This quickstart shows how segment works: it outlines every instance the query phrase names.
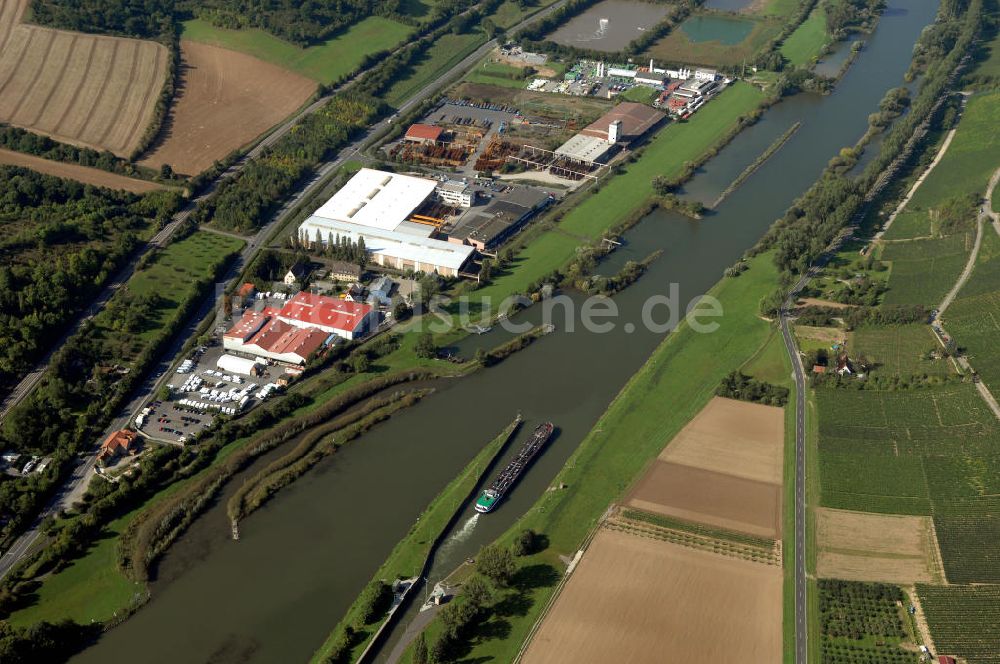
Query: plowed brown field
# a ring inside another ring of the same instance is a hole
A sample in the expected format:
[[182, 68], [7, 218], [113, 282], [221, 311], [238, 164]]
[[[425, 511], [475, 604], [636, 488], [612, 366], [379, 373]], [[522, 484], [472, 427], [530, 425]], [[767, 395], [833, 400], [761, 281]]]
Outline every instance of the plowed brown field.
[[0, 149], [0, 164], [25, 167], [52, 176], [69, 179], [96, 186], [123, 190], [139, 194], [166, 188], [157, 183], [108, 172], [103, 170], [83, 166], [76, 164], [50, 160], [39, 157], [5, 149]]
[[716, 397], [667, 445], [624, 501], [627, 505], [644, 510], [774, 539], [781, 536], [784, 409]]
[[639, 664], [670, 662], [781, 662], [782, 650], [782, 570], [776, 566], [736, 559], [632, 534], [603, 529], [598, 532], [528, 646], [522, 661], [526, 664], [605, 664], [616, 662]]
[[165, 47], [154, 42], [54, 30], [20, 23], [28, 0], [0, 0], [0, 121], [50, 136], [61, 141], [127, 156], [136, 148], [152, 118], [156, 101], [166, 78], [169, 54]]
[[177, 96], [164, 127], [162, 139], [140, 163], [156, 168], [168, 163], [176, 172], [191, 175], [197, 174], [235, 149], [251, 141], [289, 115], [305, 102], [317, 88], [314, 81], [243, 53], [184, 39], [181, 43], [181, 63]]

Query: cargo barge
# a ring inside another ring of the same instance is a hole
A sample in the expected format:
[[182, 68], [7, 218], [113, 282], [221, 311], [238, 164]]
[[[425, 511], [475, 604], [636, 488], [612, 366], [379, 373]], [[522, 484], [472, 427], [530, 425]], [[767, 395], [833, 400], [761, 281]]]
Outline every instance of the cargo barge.
[[520, 476], [552, 435], [554, 428], [553, 423], [547, 422], [540, 425], [535, 429], [530, 438], [502, 472], [498, 476], [491, 486], [483, 491], [475, 505], [476, 512], [487, 513], [493, 510], [507, 492], [516, 482]]

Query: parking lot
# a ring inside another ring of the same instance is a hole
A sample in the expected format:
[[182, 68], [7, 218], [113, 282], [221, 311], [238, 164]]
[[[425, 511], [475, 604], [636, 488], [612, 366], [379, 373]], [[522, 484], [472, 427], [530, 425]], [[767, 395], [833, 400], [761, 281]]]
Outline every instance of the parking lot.
[[170, 399], [152, 401], [144, 412], [141, 431], [153, 439], [168, 442], [188, 442], [211, 424], [217, 414], [235, 415], [260, 403], [278, 390], [277, 382], [285, 373], [284, 367], [260, 365], [261, 374], [253, 377], [232, 374], [218, 369], [217, 361], [225, 352], [220, 343], [201, 348], [185, 361], [169, 379]]

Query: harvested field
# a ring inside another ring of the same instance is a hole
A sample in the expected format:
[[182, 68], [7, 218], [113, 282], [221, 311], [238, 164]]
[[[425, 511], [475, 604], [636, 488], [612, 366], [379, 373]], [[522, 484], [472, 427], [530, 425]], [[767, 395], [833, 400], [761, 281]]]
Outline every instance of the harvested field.
[[64, 142], [113, 152], [126, 158], [136, 148], [153, 116], [154, 108], [167, 74], [169, 52], [165, 47], [155, 42], [70, 32], [20, 24], [28, 0], [2, 0], [0, 7], [0, 121], [47, 135]]
[[39, 172], [57, 177], [75, 180], [82, 183], [96, 186], [122, 190], [139, 194], [166, 188], [162, 185], [154, 182], [132, 178], [98, 169], [69, 163], [49, 160], [32, 155], [4, 149], [0, 149], [0, 165], [9, 165], [25, 167]]
[[907, 585], [917, 582], [942, 582], [944, 577], [932, 522], [929, 517], [875, 514], [823, 508], [817, 509], [817, 575], [821, 577], [860, 581], [875, 581]]
[[670, 661], [730, 662], [740, 661], [775, 662], [782, 660], [782, 573], [779, 567], [721, 556], [708, 552], [615, 531], [599, 531], [526, 650], [524, 664], [632, 662], [637, 664]]
[[712, 472], [689, 466], [664, 462], [658, 460], [635, 488], [626, 501], [629, 506], [657, 513], [765, 537], [779, 538], [781, 529], [781, 485], [744, 479], [728, 474]]
[[764, 537], [778, 539], [781, 533], [781, 522], [784, 427], [784, 409], [716, 397], [666, 446], [652, 466], [628, 495], [625, 504], [639, 509]]
[[660, 460], [762, 482], [780, 484], [782, 480], [782, 457], [784, 414], [781, 408], [716, 397], [686, 426], [660, 454]]
[[168, 163], [175, 172], [191, 175], [197, 174], [239, 147], [250, 142], [299, 108], [316, 91], [316, 84], [310, 79], [244, 53], [184, 39], [181, 43], [181, 63], [177, 96], [164, 126], [163, 135], [141, 163], [154, 169]]

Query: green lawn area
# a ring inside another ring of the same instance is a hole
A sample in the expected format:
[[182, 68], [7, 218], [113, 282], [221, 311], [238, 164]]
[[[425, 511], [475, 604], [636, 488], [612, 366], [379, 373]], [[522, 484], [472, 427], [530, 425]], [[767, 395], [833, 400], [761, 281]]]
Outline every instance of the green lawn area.
[[124, 530], [130, 515], [109, 523], [100, 539], [93, 545], [85, 556], [70, 563], [67, 567], [45, 578], [37, 593], [37, 601], [32, 605], [12, 613], [7, 620], [14, 626], [26, 626], [42, 621], [57, 622], [66, 619], [71, 619], [81, 624], [88, 624], [92, 621], [102, 621], [113, 617], [115, 613], [131, 603], [137, 593], [144, 594], [145, 590], [141, 585], [129, 581], [117, 568], [117, 537]]
[[639, 85], [628, 89], [619, 94], [619, 98], [626, 101], [630, 101], [645, 104], [651, 104], [653, 101], [659, 95], [659, 91], [651, 87]]
[[794, 13], [802, 5], [802, 0], [768, 0], [762, 13], [767, 16], [780, 17], [787, 17]]
[[208, 22], [197, 19], [184, 22], [181, 37], [243, 52], [283, 67], [324, 84], [334, 82], [357, 69], [365, 56], [384, 50], [391, 50], [405, 40], [413, 31], [412, 27], [383, 17], [373, 16], [363, 20], [320, 45], [303, 48], [287, 42], [259, 29], [233, 30], [214, 27]]
[[[517, 559], [525, 577], [543, 580], [502, 595], [497, 613], [481, 627], [463, 661], [511, 662], [554, 591], [553, 574], [557, 580], [565, 567], [559, 556], [573, 554], [610, 504], [617, 500], [662, 448], [710, 400], [722, 376], [745, 363], [773, 338], [771, 325], [757, 317], [757, 302], [776, 284], [777, 272], [769, 253], [752, 259], [750, 269], [737, 278], [722, 280], [710, 291], [722, 304], [725, 313], [716, 332], [700, 335], [684, 324], [666, 338], [643, 367], [629, 381], [552, 482], [552, 486], [568, 486], [565, 490], [547, 492], [500, 540], [507, 543], [522, 529], [530, 528], [549, 537], [549, 547], [540, 553]], [[431, 643], [441, 628], [440, 622], [433, 622], [427, 639]]]
[[781, 54], [788, 59], [793, 66], [800, 66], [810, 63], [822, 50], [829, 38], [827, 33], [826, 16], [823, 6], [818, 3], [807, 18], [784, 42], [780, 48]]
[[[374, 575], [372, 580], [383, 580], [390, 583], [397, 578], [403, 579], [410, 578], [420, 573], [434, 543], [443, 533], [450, 520], [463, 506], [467, 498], [481, 480], [486, 470], [501, 450], [515, 429], [513, 423], [480, 450], [463, 471], [450, 482], [419, 517], [412, 529], [396, 546]], [[326, 661], [346, 626], [358, 624], [360, 608], [356, 600], [311, 660], [317, 664]], [[371, 633], [355, 645], [351, 661], [355, 661], [378, 627], [378, 623], [365, 628]]]
[[499, 63], [489, 62], [483, 62], [469, 72], [465, 79], [471, 82], [495, 86], [520, 89], [525, 87], [526, 81], [523, 69]]
[[387, 103], [397, 107], [425, 86], [459, 62], [481, 44], [485, 42], [485, 36], [480, 32], [459, 35], [447, 34], [438, 39], [419, 62], [406, 77], [396, 81], [383, 96]]

